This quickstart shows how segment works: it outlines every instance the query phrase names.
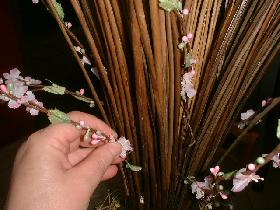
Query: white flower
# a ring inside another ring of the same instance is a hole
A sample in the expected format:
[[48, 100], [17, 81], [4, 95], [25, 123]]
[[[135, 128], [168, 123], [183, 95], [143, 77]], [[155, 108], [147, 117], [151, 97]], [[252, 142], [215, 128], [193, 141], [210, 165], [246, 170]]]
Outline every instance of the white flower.
[[233, 179], [233, 186], [231, 190], [233, 192], [239, 192], [241, 191], [252, 181], [258, 182], [260, 180], [264, 180], [264, 179], [254, 173], [249, 174], [247, 175], [243, 174], [246, 170], [246, 168], [243, 168], [238, 171]]
[[30, 77], [25, 77], [24, 79], [27, 85], [37, 85], [43, 83], [39, 80], [33, 79]]
[[238, 127], [239, 129], [243, 129], [246, 125], [246, 123], [242, 121], [238, 123]]
[[200, 187], [200, 183], [204, 183], [202, 182], [193, 182], [191, 186], [192, 190], [193, 195], [194, 194], [196, 193], [196, 199], [200, 199], [204, 197], [204, 192], [201, 186]]
[[126, 158], [126, 154], [131, 151], [133, 151], [133, 147], [132, 149], [129, 139], [128, 141], [125, 137], [121, 137], [116, 141], [122, 145], [122, 151], [120, 155], [122, 158]]
[[8, 105], [9, 108], [15, 109], [21, 106], [21, 104], [16, 101], [12, 100], [9, 100]]
[[[72, 27], [72, 23], [70, 22], [65, 22], [66, 27], [69, 29]], [[74, 47], [75, 49], [75, 46]]]
[[11, 93], [12, 94], [18, 98], [19, 98], [23, 97], [26, 92], [28, 91], [28, 87], [19, 82], [20, 83], [15, 82], [14, 84], [13, 82], [13, 89]]
[[144, 200], [143, 196], [140, 196], [140, 204], [144, 204]]
[[91, 70], [92, 73], [99, 79], [100, 79], [97, 68], [96, 67], [92, 67]]
[[4, 73], [3, 75], [6, 80], [8, 81], [6, 81], [7, 83], [5, 84], [9, 83], [10, 80], [12, 82], [19, 79], [19, 78], [23, 78], [19, 76], [21, 72], [16, 68], [15, 68], [11, 70], [10, 69], [10, 73]]
[[38, 3], [40, 1], [38, 0], [32, 0], [33, 3]]
[[85, 63], [89, 65], [91, 65], [91, 63], [87, 57], [85, 56], [83, 56], [81, 60], [82, 65], [86, 64]]
[[208, 203], [205, 207], [211, 210], [213, 208], [211, 203]]
[[193, 195], [195, 192], [196, 194], [196, 199], [200, 199], [203, 198], [205, 193], [203, 192], [206, 190], [210, 190], [210, 186], [212, 181], [212, 178], [208, 177], [205, 177], [204, 182], [200, 182], [196, 181], [192, 183], [191, 187]]
[[31, 91], [27, 91], [25, 95], [22, 97], [21, 96], [20, 103], [28, 103], [26, 102], [31, 101], [35, 100], [35, 96]]
[[186, 100], [186, 94], [188, 98], [192, 98], [196, 93], [196, 89], [195, 91], [194, 86], [192, 83], [192, 80], [194, 76], [194, 72], [192, 71], [190, 72], [188, 72], [183, 75], [181, 83], [181, 98], [182, 96], [183, 100]]
[[[36, 109], [27, 107], [26, 110], [28, 113], [29, 111], [32, 116], [40, 114], [38, 113], [40, 112]], [[36, 99], [32, 101], [32, 102], [41, 107], [43, 107], [43, 103], [38, 101]]]
[[77, 52], [81, 53], [81, 47], [77, 46], [74, 46], [74, 48]]
[[280, 168], [280, 158], [279, 160], [280, 153], [278, 153], [278, 154], [273, 156], [272, 161], [273, 159], [273, 167], [276, 168]]
[[241, 120], [246, 120], [250, 118], [251, 116], [255, 114], [255, 111], [251, 109], [247, 110], [246, 112], [242, 113], [241, 114]]

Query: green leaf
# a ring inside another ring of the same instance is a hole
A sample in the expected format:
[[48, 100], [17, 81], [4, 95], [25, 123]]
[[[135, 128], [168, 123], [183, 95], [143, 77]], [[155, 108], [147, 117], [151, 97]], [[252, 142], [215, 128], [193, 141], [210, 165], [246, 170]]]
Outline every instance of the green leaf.
[[234, 170], [236, 171], [232, 171], [224, 174], [223, 176], [224, 180], [229, 180], [233, 177], [231, 176], [235, 176], [233, 175], [238, 171]]
[[141, 168], [143, 167], [135, 166], [131, 164], [126, 161], [126, 168], [131, 170], [132, 171], [137, 172], [143, 169]]
[[62, 3], [59, 3], [55, 0], [53, 0], [53, 4], [57, 12], [59, 17], [60, 17], [61, 20], [64, 20], [64, 16], [65, 16], [62, 5], [60, 4]]
[[57, 109], [53, 109], [55, 110], [49, 110], [48, 119], [49, 119], [51, 123], [70, 123], [71, 121], [70, 117], [65, 113]]
[[55, 94], [60, 95], [66, 94], [65, 93], [66, 88], [62, 86], [60, 86], [56, 84], [53, 83], [52, 86], [45, 86], [43, 89], [44, 91]]
[[168, 12], [172, 12], [171, 11], [176, 9], [181, 10], [182, 10], [182, 3], [180, 1], [176, 0], [159, 0], [159, 7], [160, 7]]
[[278, 119], [278, 122], [277, 133], [276, 135], [278, 136], [276, 137], [280, 139], [280, 119]]
[[183, 8], [182, 3], [182, 2], [179, 1], [177, 4], [177, 8], [178, 10], [182, 10], [182, 6]]
[[190, 52], [186, 54], [184, 61], [184, 68], [192, 67], [191, 66], [192, 53]]

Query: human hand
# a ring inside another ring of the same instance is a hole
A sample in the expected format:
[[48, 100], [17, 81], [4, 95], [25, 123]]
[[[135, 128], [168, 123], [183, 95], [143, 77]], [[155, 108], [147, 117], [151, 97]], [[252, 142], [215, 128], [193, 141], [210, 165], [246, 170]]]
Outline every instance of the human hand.
[[[116, 164], [124, 161], [119, 156], [121, 152], [121, 145], [118, 143], [108, 143], [97, 148], [79, 148], [81, 130], [70, 124], [53, 124], [32, 134], [19, 150], [16, 157], [12, 174], [10, 191], [8, 196], [7, 205], [7, 210], [83, 210], [87, 209], [90, 198], [100, 181], [108, 179], [114, 176], [117, 172], [117, 168]], [[107, 135], [112, 135], [117, 138], [116, 133], [102, 121], [91, 115], [80, 112], [71, 112], [69, 115], [73, 121], [78, 122], [82, 120], [91, 128], [102, 131]]]

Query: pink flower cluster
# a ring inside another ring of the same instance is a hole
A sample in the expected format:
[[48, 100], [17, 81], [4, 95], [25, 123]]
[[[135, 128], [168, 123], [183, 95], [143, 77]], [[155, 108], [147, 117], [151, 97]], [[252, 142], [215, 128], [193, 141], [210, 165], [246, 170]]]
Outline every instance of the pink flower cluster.
[[242, 168], [236, 173], [233, 179], [233, 186], [231, 190], [233, 192], [239, 192], [243, 190], [250, 182], [255, 181], [253, 182], [258, 182], [260, 180], [264, 180], [264, 179], [254, 173], [253, 172], [249, 174], [245, 174], [246, 170], [247, 172], [246, 168]]
[[82, 58], [80, 60], [82, 65], [85, 66], [85, 64], [90, 67], [92, 73], [99, 79], [100, 79], [98, 72], [96, 68], [92, 67], [92, 65], [90, 61], [86, 55], [85, 52], [86, 51], [79, 46], [74, 46], [74, 49], [79, 53]]
[[205, 192], [203, 191], [210, 190], [211, 188], [211, 184], [213, 180], [211, 177], [212, 176], [207, 176], [206, 178], [205, 176], [204, 182], [200, 182], [196, 181], [192, 183], [191, 187], [193, 195], [194, 194], [196, 194], [196, 199], [199, 199], [204, 198]]
[[181, 96], [184, 101], [186, 100], [186, 95], [188, 98], [192, 98], [196, 93], [196, 89], [195, 91], [194, 86], [192, 83], [192, 80], [195, 74], [195, 72], [193, 71], [189, 72], [187, 72], [183, 75], [181, 83]]
[[121, 137], [116, 141], [122, 145], [122, 151], [120, 155], [122, 158], [126, 158], [127, 153], [131, 152], [132, 150], [133, 152], [133, 149], [131, 145], [129, 140], [124, 137]]
[[[43, 103], [36, 100], [35, 95], [29, 90], [28, 89], [28, 85], [34, 85], [39, 84], [42, 82], [41, 81], [33, 79], [30, 77], [25, 77], [20, 76], [20, 72], [17, 68], [10, 70], [10, 73], [4, 73], [3, 76], [5, 80], [5, 82], [1, 77], [0, 84], [0, 88], [2, 92], [7, 93], [17, 98], [17, 100], [12, 99], [8, 97], [3, 94], [0, 94], [0, 100], [3, 100], [8, 102], [8, 106], [13, 109], [15, 109], [21, 106], [21, 104], [31, 102], [41, 107], [43, 107]], [[38, 115], [38, 110], [33, 108], [27, 107], [26, 110], [32, 115]]]

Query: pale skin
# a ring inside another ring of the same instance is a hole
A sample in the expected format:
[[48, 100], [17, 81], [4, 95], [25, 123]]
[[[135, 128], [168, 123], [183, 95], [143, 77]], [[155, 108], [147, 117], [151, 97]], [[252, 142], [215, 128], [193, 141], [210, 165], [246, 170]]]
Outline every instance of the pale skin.
[[[32, 134], [19, 150], [15, 159], [10, 188], [6, 206], [6, 210], [17, 210], [21, 209], [28, 210], [86, 210], [88, 206], [91, 195], [101, 181], [111, 178], [116, 175], [118, 169], [116, 165], [124, 160], [119, 157], [121, 150], [121, 145], [118, 143], [108, 143], [104, 145], [100, 145], [96, 148], [79, 148], [81, 131], [71, 124], [54, 124], [47, 127]], [[89, 126], [94, 129], [102, 131], [106, 134], [117, 137], [116, 133], [107, 125], [102, 121], [91, 115], [80, 112], [71, 112], [69, 115], [73, 121], [78, 122], [82, 120]]]

